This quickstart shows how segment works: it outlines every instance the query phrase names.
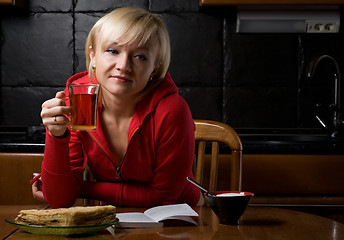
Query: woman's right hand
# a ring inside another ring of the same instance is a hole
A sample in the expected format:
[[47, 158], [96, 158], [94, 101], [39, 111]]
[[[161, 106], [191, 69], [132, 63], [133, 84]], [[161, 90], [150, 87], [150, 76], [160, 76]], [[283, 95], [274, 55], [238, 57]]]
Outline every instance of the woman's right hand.
[[58, 137], [64, 135], [66, 131], [69, 124], [69, 120], [70, 119], [65, 116], [71, 113], [71, 107], [66, 106], [65, 101], [62, 99], [66, 97], [65, 92], [61, 91], [57, 92], [55, 98], [45, 101], [42, 105], [41, 115], [42, 121], [45, 126], [48, 130], [53, 136]]
[[33, 183], [32, 184], [32, 193], [34, 198], [42, 202], [46, 202], [46, 201], [43, 194], [42, 190], [42, 186], [41, 177], [40, 177]]

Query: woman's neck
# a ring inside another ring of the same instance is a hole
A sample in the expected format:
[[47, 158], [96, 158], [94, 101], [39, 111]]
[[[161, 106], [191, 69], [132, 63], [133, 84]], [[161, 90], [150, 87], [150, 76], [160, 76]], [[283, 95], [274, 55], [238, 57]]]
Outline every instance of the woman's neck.
[[138, 101], [132, 97], [128, 98], [122, 98], [112, 95], [108, 95], [104, 94], [103, 96], [102, 103], [104, 108], [103, 109], [103, 114], [106, 114], [107, 116], [111, 116], [111, 118], [118, 123], [122, 121], [132, 117], [134, 114], [135, 108]]

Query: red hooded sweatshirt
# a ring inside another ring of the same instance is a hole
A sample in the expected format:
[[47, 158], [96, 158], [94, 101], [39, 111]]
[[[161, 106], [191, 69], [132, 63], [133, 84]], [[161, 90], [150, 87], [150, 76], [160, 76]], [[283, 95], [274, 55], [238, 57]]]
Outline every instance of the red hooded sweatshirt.
[[[45, 145], [44, 159], [42, 165], [42, 173], [43, 193], [50, 206], [54, 208], [72, 206], [78, 197], [100, 200], [107, 204], [122, 206], [150, 207], [160, 205], [179, 203], [187, 203], [192, 206], [196, 205], [200, 196], [200, 190], [186, 180], [187, 175], [193, 178], [192, 169], [194, 153], [194, 123], [188, 105], [178, 93], [178, 89], [168, 73], [164, 79], [157, 88], [146, 95], [137, 105], [129, 127], [127, 149], [123, 159], [115, 159], [108, 145], [102, 129], [99, 112], [102, 111], [102, 106], [98, 107], [97, 128], [94, 132], [76, 131], [68, 131], [68, 136], [61, 138], [53, 137], [47, 130]], [[66, 82], [90, 82], [86, 71], [73, 76]], [[83, 173], [87, 163], [96, 182], [83, 181]]]

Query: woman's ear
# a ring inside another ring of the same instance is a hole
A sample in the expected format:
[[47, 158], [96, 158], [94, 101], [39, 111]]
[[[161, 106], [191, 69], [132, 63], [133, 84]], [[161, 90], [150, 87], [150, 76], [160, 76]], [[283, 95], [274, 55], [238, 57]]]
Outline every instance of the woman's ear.
[[161, 62], [156, 66], [155, 71], [156, 73], [161, 66], [163, 64]]
[[151, 76], [156, 75], [159, 71], [160, 65], [161, 67], [161, 62], [157, 65], [156, 66], [151, 74]]
[[91, 75], [94, 74], [95, 74], [96, 66], [96, 62], [95, 53], [92, 48], [92, 46], [90, 46], [89, 49], [89, 56], [90, 60], [89, 62], [88, 71]]
[[96, 63], [95, 58], [95, 53], [91, 48], [90, 51], [89, 55], [92, 65], [95, 65], [95, 61]]
[[156, 66], [150, 75], [149, 80], [149, 81], [153, 80], [154, 76], [156, 75], [158, 71], [159, 65], [157, 67]]

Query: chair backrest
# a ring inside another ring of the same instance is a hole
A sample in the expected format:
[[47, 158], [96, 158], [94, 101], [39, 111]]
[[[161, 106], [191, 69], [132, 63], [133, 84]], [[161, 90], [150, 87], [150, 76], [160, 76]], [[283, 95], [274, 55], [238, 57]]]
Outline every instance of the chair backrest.
[[231, 151], [231, 171], [229, 189], [225, 190], [239, 191], [241, 190], [242, 160], [242, 150], [243, 150], [241, 141], [238, 135], [234, 129], [228, 125], [223, 123], [214, 121], [206, 120], [194, 120], [195, 126], [196, 126], [195, 135], [196, 145], [198, 142], [198, 150], [196, 158], [195, 175], [196, 181], [202, 184], [203, 174], [203, 170], [205, 162], [205, 152], [206, 142], [211, 142], [212, 144], [209, 185], [208, 189], [215, 192], [217, 184], [217, 177], [219, 161], [219, 142], [227, 145]]

